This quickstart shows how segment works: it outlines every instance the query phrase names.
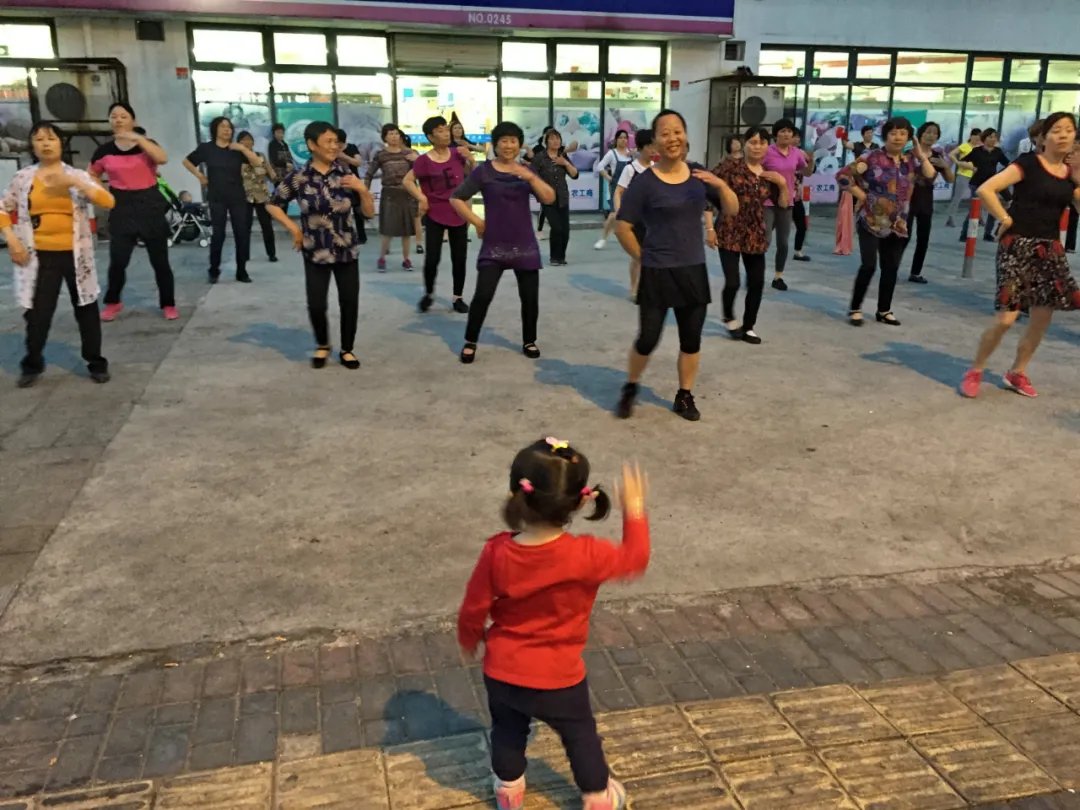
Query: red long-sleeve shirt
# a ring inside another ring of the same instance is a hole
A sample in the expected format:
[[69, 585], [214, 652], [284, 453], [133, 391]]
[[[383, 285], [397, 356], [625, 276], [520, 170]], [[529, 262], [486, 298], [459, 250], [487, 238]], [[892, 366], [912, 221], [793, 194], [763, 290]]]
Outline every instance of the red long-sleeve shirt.
[[[566, 533], [549, 543], [533, 546], [516, 543], [511, 532], [500, 533], [487, 541], [467, 586], [458, 621], [458, 639], [462, 647], [472, 652], [481, 640], [485, 641], [484, 671], [489, 677], [519, 686], [540, 689], [557, 689], [576, 685], [586, 676], [582, 652], [587, 641], [590, 614], [600, 585], [607, 580], [637, 576], [646, 570], [650, 554], [648, 518], [624, 518], [622, 545], [588, 535], [576, 536]], [[485, 623], [489, 614], [493, 622], [485, 634]]]

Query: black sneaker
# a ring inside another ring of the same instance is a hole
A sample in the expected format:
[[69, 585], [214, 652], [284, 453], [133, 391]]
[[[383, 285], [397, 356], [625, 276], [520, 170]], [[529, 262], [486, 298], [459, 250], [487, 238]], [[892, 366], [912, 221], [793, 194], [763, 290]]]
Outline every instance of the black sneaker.
[[238, 272], [235, 277], [236, 281], [242, 283], [252, 283], [253, 280], [247, 272]]
[[696, 421], [700, 420], [701, 416], [699, 411], [696, 407], [692, 393], [688, 391], [684, 391], [680, 390], [677, 394], [672, 407], [674, 412], [689, 421]]
[[638, 391], [638, 385], [635, 383], [628, 382], [623, 385], [620, 397], [615, 410], [615, 415], [621, 419], [627, 419], [632, 415], [635, 401]]
[[431, 307], [433, 303], [433, 298], [429, 295], [425, 294], [420, 300], [418, 304], [418, 308], [420, 312], [427, 312]]
[[773, 279], [771, 286], [775, 289], [781, 291], [787, 291], [788, 287], [783, 279], [779, 277]]
[[109, 382], [111, 378], [111, 376], [108, 371], [101, 370], [97, 371], [90, 371], [89, 376], [92, 381], [99, 384], [103, 384]]
[[927, 284], [928, 283], [926, 279], [920, 275], [915, 274], [911, 274], [907, 280], [912, 283], [923, 284]]
[[455, 312], [463, 314], [467, 314], [469, 311], [469, 305], [462, 299], [459, 298], [454, 300], [452, 307]]

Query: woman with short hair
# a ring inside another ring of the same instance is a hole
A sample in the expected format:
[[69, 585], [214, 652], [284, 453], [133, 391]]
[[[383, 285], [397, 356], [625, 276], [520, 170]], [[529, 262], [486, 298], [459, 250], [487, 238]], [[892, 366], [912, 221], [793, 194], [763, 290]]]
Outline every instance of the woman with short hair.
[[[934, 189], [937, 177], [929, 178], [920, 173], [915, 177], [910, 206], [910, 216], [916, 241], [909, 282], [923, 284], [928, 283], [922, 274], [923, 267], [929, 244], [934, 210]], [[920, 144], [930, 163], [947, 182], [952, 183], [955, 178], [949, 162], [943, 151], [937, 144], [940, 138], [940, 127], [936, 122], [929, 121], [922, 124], [916, 132], [916, 141]]]
[[573, 163], [568, 159], [561, 134], [557, 129], [550, 129], [544, 137], [544, 150], [534, 153], [531, 164], [533, 169], [545, 183], [555, 190], [556, 199], [550, 203], [543, 204], [543, 212], [550, 226], [550, 264], [554, 266], [566, 266], [566, 252], [569, 240], [569, 201], [570, 195], [567, 178], [577, 179], [579, 172]]
[[[258, 219], [268, 261], [277, 263], [275, 236], [271, 217], [265, 208], [271, 197], [267, 183], [268, 179], [275, 179], [270, 175], [272, 168], [261, 154], [256, 153], [262, 161], [258, 166], [246, 162], [242, 167], [242, 175], [248, 207], [248, 221], [247, 226], [250, 237], [255, 218]], [[254, 136], [250, 132], [242, 131], [236, 141], [248, 149], [254, 151], [255, 143]]]
[[383, 124], [381, 132], [384, 147], [375, 154], [367, 168], [365, 183], [368, 188], [377, 174], [381, 173], [382, 177], [379, 206], [379, 231], [381, 238], [380, 254], [377, 265], [379, 272], [386, 272], [386, 259], [393, 238], [402, 238], [402, 269], [413, 270], [410, 258], [410, 241], [415, 232], [415, 218], [418, 212], [417, 204], [404, 188], [403, 181], [419, 154], [406, 145], [403, 134], [395, 123]]

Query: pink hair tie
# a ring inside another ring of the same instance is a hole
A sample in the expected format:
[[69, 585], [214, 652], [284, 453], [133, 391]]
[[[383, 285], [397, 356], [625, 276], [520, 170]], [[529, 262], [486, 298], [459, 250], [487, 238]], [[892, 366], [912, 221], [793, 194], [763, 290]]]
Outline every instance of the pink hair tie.
[[585, 486], [581, 491], [581, 497], [589, 497], [593, 494], [593, 490], [589, 486]]
[[532, 483], [526, 478], [522, 478], [519, 482], [521, 490], [527, 494], [530, 494], [534, 492], [534, 487]]

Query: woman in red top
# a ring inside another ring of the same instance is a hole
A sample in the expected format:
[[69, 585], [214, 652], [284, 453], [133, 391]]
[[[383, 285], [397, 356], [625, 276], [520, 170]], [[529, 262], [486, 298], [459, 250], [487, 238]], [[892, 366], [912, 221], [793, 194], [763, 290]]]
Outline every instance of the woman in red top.
[[624, 788], [610, 777], [590, 703], [582, 652], [587, 640], [590, 613], [600, 585], [607, 580], [641, 575], [649, 564], [650, 546], [643, 476], [638, 468], [624, 465], [621, 495], [624, 520], [622, 545], [587, 535], [573, 536], [564, 530], [574, 514], [590, 502], [594, 504], [590, 520], [604, 519], [610, 510], [609, 497], [598, 487], [588, 486], [589, 461], [566, 442], [547, 437], [518, 452], [510, 471], [510, 495], [503, 512], [510, 529], [489, 539], [468, 584], [458, 621], [458, 640], [467, 656], [472, 656], [481, 640], [485, 641], [484, 674], [492, 723], [492, 762], [498, 810], [523, 810], [525, 788], [526, 746], [533, 717], [551, 726], [561, 737], [586, 810], [622, 810], [627, 802]]

